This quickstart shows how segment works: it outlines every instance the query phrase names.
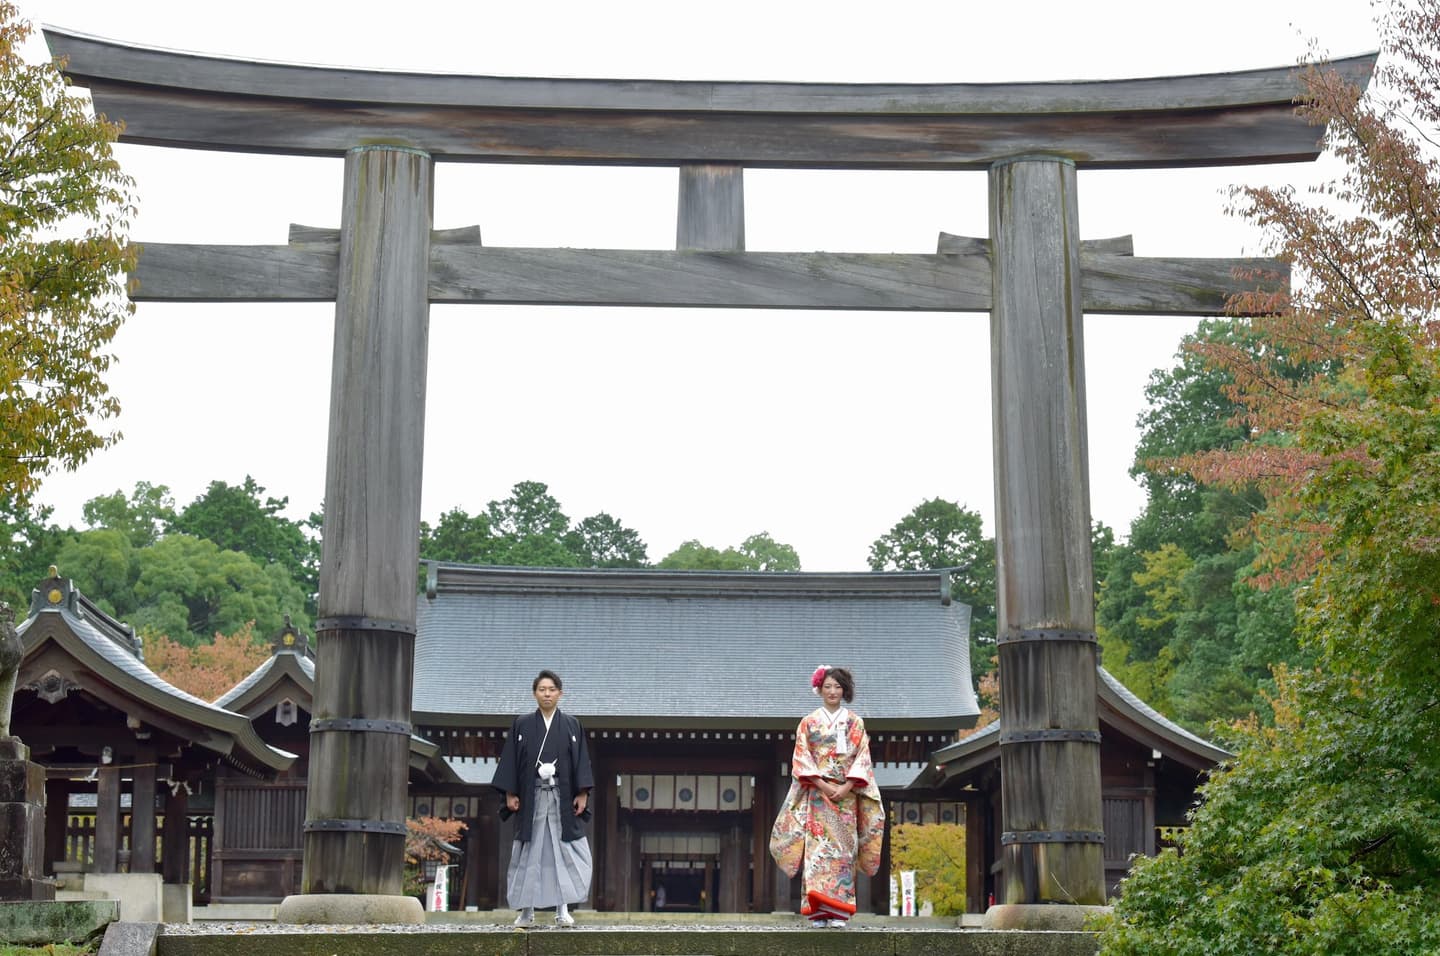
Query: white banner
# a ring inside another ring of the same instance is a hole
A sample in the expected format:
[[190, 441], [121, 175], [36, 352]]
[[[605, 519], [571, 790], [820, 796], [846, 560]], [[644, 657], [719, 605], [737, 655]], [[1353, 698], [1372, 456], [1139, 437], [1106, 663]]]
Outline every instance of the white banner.
[[897, 916], [899, 912], [898, 891], [898, 882], [893, 872], [889, 877], [889, 915], [893, 917]]
[[436, 870], [434, 880], [427, 896], [426, 910], [433, 912], [444, 911], [448, 909], [448, 873], [449, 865], [439, 865]]
[[902, 899], [901, 910], [901, 916], [913, 917], [917, 915], [916, 898], [916, 873], [912, 870], [901, 871], [901, 895]]

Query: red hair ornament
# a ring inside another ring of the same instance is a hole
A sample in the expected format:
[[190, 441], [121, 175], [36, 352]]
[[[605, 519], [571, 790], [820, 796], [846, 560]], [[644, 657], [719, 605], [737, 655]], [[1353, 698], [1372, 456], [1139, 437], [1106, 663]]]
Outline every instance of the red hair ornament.
[[820, 665], [814, 672], [811, 679], [812, 691], [818, 696], [821, 692], [821, 688], [830, 669], [830, 665]]

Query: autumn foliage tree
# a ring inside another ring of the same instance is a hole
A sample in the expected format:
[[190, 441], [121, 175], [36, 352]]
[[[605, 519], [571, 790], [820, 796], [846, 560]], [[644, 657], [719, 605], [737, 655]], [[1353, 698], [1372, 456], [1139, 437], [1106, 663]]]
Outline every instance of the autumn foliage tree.
[[167, 682], [204, 700], [214, 700], [230, 690], [271, 655], [269, 645], [255, 637], [253, 624], [246, 624], [231, 634], [216, 633], [212, 643], [188, 645], [159, 634], [141, 633], [146, 666]]
[[103, 378], [113, 357], [106, 350], [132, 306], [125, 297], [125, 271], [133, 265], [135, 253], [126, 236], [133, 209], [132, 180], [122, 172], [111, 151], [120, 126], [90, 115], [85, 101], [70, 94], [66, 81], [52, 64], [35, 65], [24, 62], [19, 49], [33, 31], [12, 2], [0, 0], [0, 492], [12, 501], [26, 501], [43, 475], [57, 466], [75, 467], [119, 437], [100, 424], [119, 412]]
[[966, 862], [965, 827], [960, 824], [899, 824], [891, 829], [891, 869], [896, 874], [904, 870], [916, 871], [917, 901], [931, 903], [935, 916], [951, 916], [964, 913], [966, 906], [965, 868]]
[[406, 889], [408, 893], [419, 893], [425, 889], [423, 866], [426, 861], [445, 862], [451, 860], [451, 854], [446, 845], [459, 847], [466, 825], [460, 820], [424, 816], [406, 820], [405, 860], [406, 864]]
[[1252, 721], [1239, 729], [1237, 759], [1209, 783], [1181, 847], [1135, 867], [1101, 945], [1106, 954], [1437, 952], [1440, 943], [1440, 697], [1440, 358], [1440, 0], [1396, 1], [1381, 13], [1382, 58], [1370, 91], [1363, 96], [1324, 69], [1310, 72], [1302, 109], [1327, 129], [1327, 143], [1345, 165], [1341, 176], [1308, 197], [1287, 189], [1241, 189], [1235, 210], [1263, 227], [1276, 252], [1294, 267], [1291, 296], [1243, 304], [1274, 309], [1254, 322], [1257, 349], [1211, 348], [1206, 358], [1228, 371], [1251, 438], [1236, 448], [1206, 452], [1177, 463], [1206, 483], [1261, 486], [1267, 503], [1252, 525], [1259, 571], [1270, 583], [1294, 583], [1297, 636], [1315, 656], [1315, 668], [1277, 671], [1273, 728]]

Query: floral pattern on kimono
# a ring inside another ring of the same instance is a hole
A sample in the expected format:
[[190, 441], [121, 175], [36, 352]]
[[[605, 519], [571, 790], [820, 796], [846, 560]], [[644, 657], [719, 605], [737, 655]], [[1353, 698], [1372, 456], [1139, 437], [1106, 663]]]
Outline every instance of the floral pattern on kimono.
[[[879, 869], [885, 822], [880, 792], [875, 777], [864, 720], [844, 707], [835, 717], [822, 707], [803, 718], [798, 727], [792, 763], [792, 784], [772, 829], [770, 851], [778, 866], [791, 878], [804, 869], [801, 913], [809, 915], [815, 906], [852, 914], [855, 910], [855, 869], [873, 876]], [[852, 792], [838, 802], [829, 801], [813, 783], [820, 777], [837, 784], [851, 779]]]

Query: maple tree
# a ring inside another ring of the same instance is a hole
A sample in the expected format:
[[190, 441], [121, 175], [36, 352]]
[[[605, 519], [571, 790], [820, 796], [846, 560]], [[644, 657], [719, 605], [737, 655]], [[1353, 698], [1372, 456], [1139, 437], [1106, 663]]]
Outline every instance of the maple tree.
[[59, 465], [73, 468], [118, 439], [118, 432], [97, 430], [120, 409], [103, 378], [113, 357], [105, 351], [132, 306], [125, 296], [124, 273], [134, 265], [135, 251], [126, 237], [134, 210], [133, 181], [121, 171], [111, 149], [121, 127], [89, 113], [86, 102], [70, 93], [67, 82], [53, 64], [26, 64], [19, 51], [34, 29], [11, 2], [0, 0], [0, 491], [13, 500], [26, 501], [43, 475]]
[[1272, 726], [1247, 720], [1236, 731], [1237, 758], [1209, 781], [1179, 848], [1135, 865], [1101, 943], [1105, 954], [1437, 952], [1440, 945], [1440, 750], [1440, 654], [1440, 318], [1440, 0], [1398, 0], [1381, 6], [1382, 61], [1365, 95], [1322, 68], [1308, 71], [1302, 111], [1327, 128], [1327, 144], [1344, 165], [1343, 173], [1308, 196], [1289, 189], [1239, 189], [1235, 211], [1262, 226], [1276, 253], [1293, 265], [1291, 295], [1242, 302], [1274, 311], [1253, 321], [1257, 348], [1207, 347], [1204, 356], [1231, 375], [1230, 391], [1252, 435], [1235, 447], [1197, 453], [1176, 463], [1208, 485], [1263, 488], [1267, 504], [1252, 523], [1258, 584], [1295, 584], [1296, 633], [1316, 666], [1276, 669]]
[[214, 700], [230, 690], [272, 655], [271, 648], [262, 640], [257, 640], [253, 623], [247, 623], [230, 634], [216, 633], [212, 642], [192, 646], [175, 641], [163, 635], [142, 632], [143, 651], [146, 665], [165, 681], [203, 700]]
[[406, 819], [405, 864], [405, 892], [412, 895], [422, 893], [426, 890], [423, 865], [427, 860], [443, 863], [452, 862], [452, 855], [447, 846], [460, 846], [466, 828], [463, 821], [429, 816]]

